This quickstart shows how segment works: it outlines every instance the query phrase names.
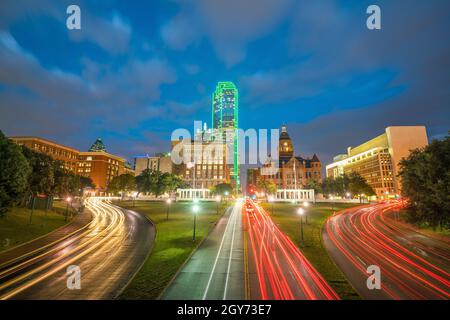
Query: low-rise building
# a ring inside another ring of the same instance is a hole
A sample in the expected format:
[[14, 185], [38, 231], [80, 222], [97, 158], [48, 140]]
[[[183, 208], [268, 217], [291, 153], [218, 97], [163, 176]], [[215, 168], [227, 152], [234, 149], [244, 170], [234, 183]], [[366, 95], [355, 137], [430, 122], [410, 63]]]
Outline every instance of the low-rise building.
[[165, 173], [172, 173], [172, 162], [170, 154], [158, 154], [154, 156], [151, 156], [147, 154], [146, 155], [136, 156], [134, 159], [134, 169], [136, 176], [140, 175], [144, 170], [149, 169], [153, 171], [159, 171]]
[[76, 171], [79, 151], [73, 148], [65, 146], [49, 140], [42, 138], [31, 136], [16, 136], [12, 137], [8, 137], [18, 145], [23, 145], [32, 150], [38, 152], [48, 155], [54, 159], [62, 162], [65, 169], [75, 173]]
[[287, 128], [284, 124], [281, 128], [281, 133], [279, 138], [278, 151], [279, 158], [277, 160], [271, 159], [261, 168], [258, 176], [262, 179], [268, 179], [273, 180], [277, 187], [277, 189], [300, 189], [306, 187], [311, 181], [322, 182], [321, 163], [317, 155], [315, 154], [310, 158], [304, 158], [300, 156], [294, 156], [295, 153], [292, 141], [287, 131]]
[[401, 182], [398, 177], [399, 169], [399, 164], [402, 159], [408, 156], [411, 150], [424, 147], [428, 144], [428, 140], [425, 126], [393, 126], [386, 128], [384, 133], [356, 147], [349, 147], [346, 154], [341, 154], [334, 157], [334, 162], [326, 166], [326, 171], [327, 177], [335, 177], [356, 172], [362, 176], [374, 190], [379, 199], [394, 197], [401, 193]]
[[125, 173], [125, 159], [108, 153], [104, 151], [88, 152], [80, 152], [78, 162], [77, 174], [91, 178], [97, 189], [101, 192], [105, 192], [109, 183], [114, 177]]
[[134, 170], [126, 167], [126, 161], [124, 158], [108, 153], [102, 141], [99, 137], [87, 152], [83, 152], [73, 148], [65, 146], [49, 140], [37, 137], [27, 136], [20, 137], [10, 137], [10, 139], [19, 145], [23, 145], [34, 151], [46, 154], [56, 160], [62, 161], [64, 168], [76, 174], [83, 176], [90, 177], [95, 185], [98, 192], [105, 192], [109, 182], [111, 181], [113, 177], [124, 173], [134, 174]]

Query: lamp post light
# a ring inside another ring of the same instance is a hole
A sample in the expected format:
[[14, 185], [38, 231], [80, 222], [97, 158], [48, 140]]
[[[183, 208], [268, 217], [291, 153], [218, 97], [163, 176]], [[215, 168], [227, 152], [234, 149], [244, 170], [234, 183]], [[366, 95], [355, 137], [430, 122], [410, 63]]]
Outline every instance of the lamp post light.
[[306, 208], [308, 208], [310, 204], [308, 203], [310, 202], [305, 201], [304, 200], [303, 205], [305, 216], [305, 220], [306, 224], [308, 224], [308, 220], [307, 217], [308, 217], [307, 213]]
[[71, 197], [67, 197], [66, 200], [67, 204], [66, 207], [65, 218], [65, 222], [67, 222], [68, 215], [69, 203], [71, 203], [71, 199], [72, 201]]
[[351, 194], [352, 193], [348, 192], [347, 191], [346, 196], [349, 200], [351, 196]]
[[302, 246], [304, 245], [304, 241], [303, 224], [303, 215], [305, 214], [305, 210], [303, 208], [299, 208], [298, 207], [297, 212], [300, 216], [300, 221], [301, 237], [301, 242]]
[[194, 205], [192, 208], [193, 214], [194, 212], [194, 216], [193, 233], [193, 241], [197, 240], [196, 239], [196, 222], [197, 214], [200, 210], [200, 207], [198, 205]]
[[221, 202], [221, 198], [220, 196], [216, 196], [215, 198], [216, 204], [216, 214], [219, 214], [219, 203]]
[[167, 207], [166, 214], [166, 220], [169, 220], [169, 214], [170, 206], [172, 201], [170, 198], [166, 200]]

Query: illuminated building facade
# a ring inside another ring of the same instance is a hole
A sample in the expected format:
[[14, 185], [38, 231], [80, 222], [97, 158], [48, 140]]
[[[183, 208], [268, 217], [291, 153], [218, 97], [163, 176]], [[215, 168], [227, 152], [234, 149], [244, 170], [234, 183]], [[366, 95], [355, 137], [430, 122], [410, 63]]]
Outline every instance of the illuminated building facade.
[[230, 172], [231, 182], [234, 186], [236, 191], [240, 190], [240, 174], [238, 148], [238, 112], [239, 108], [238, 97], [238, 90], [233, 82], [219, 82], [216, 87], [216, 89], [212, 95], [212, 127], [215, 133], [216, 131], [215, 138], [217, 140], [225, 141], [232, 152], [228, 154], [233, 157], [233, 161], [228, 161]]
[[134, 159], [134, 169], [136, 176], [140, 175], [144, 170], [149, 169], [153, 171], [159, 171], [163, 173], [172, 173], [172, 162], [171, 158], [169, 154], [160, 154], [153, 156], [147, 155], [137, 156]]
[[258, 176], [262, 179], [269, 179], [275, 182], [277, 189], [301, 189], [306, 187], [313, 181], [318, 182], [322, 182], [321, 167], [321, 162], [315, 153], [312, 158], [304, 158], [300, 156], [294, 156], [295, 152], [292, 141], [287, 131], [287, 127], [282, 125], [279, 139], [278, 148], [279, 157], [278, 162], [270, 160], [261, 168]]
[[227, 149], [225, 144], [217, 140], [205, 139], [206, 140], [176, 141], [172, 141], [172, 150], [186, 160], [179, 164], [173, 164], [172, 173], [179, 175], [192, 189], [208, 189], [221, 183], [230, 183], [230, 170], [227, 164]]
[[64, 169], [74, 173], [76, 172], [79, 151], [75, 149], [59, 144], [49, 140], [37, 137], [27, 136], [22, 136], [18, 137], [10, 137], [10, 139], [19, 145], [23, 145], [32, 150], [38, 152], [48, 155], [55, 160], [61, 161], [63, 165]]
[[104, 151], [97, 151], [91, 152], [80, 152], [78, 159], [78, 163], [77, 174], [91, 178], [97, 189], [101, 192], [105, 192], [110, 181], [116, 176], [126, 173], [131, 173], [125, 167], [125, 159], [108, 153]]
[[92, 151], [82, 152], [76, 149], [65, 146], [43, 138], [35, 137], [10, 137], [10, 139], [19, 145], [23, 145], [32, 150], [46, 154], [56, 160], [62, 161], [63, 165], [65, 169], [78, 175], [90, 177], [95, 185], [98, 192], [105, 192], [108, 184], [115, 176], [125, 173], [135, 174], [133, 170], [127, 167], [125, 159], [106, 152], [106, 149], [99, 138], [90, 149], [99, 151]]
[[327, 177], [335, 177], [356, 172], [360, 174], [375, 191], [377, 198], [383, 199], [395, 197], [396, 195], [401, 193], [401, 183], [398, 177], [399, 169], [399, 163], [403, 158], [408, 156], [411, 150], [424, 147], [428, 144], [426, 130], [424, 126], [395, 126], [386, 128], [384, 133], [354, 148], [350, 147], [347, 150], [347, 154], [338, 155], [334, 158], [334, 162], [326, 166], [326, 171]]

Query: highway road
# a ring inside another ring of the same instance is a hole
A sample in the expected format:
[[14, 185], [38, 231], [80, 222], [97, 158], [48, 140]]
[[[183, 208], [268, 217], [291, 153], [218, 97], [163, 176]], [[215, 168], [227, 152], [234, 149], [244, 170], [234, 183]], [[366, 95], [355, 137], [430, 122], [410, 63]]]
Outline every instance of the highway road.
[[[154, 240], [155, 228], [146, 218], [132, 211], [126, 210], [112, 205], [108, 199], [89, 198], [85, 207], [92, 212], [92, 221], [85, 227], [75, 231], [70, 234], [45, 245], [36, 250], [7, 261], [0, 261], [0, 299], [111, 299], [117, 296], [138, 270], [147, 256]], [[78, 266], [80, 271], [80, 289], [74, 288], [74, 273], [67, 271], [69, 266]]]
[[251, 299], [301, 300], [337, 300], [338, 296], [323, 278], [304, 256], [297, 246], [281, 231], [264, 209], [249, 199], [244, 210], [245, 231], [245, 256], [247, 256], [248, 282], [247, 296]]
[[217, 300], [236, 299], [339, 299], [336, 294], [315, 269], [311, 265], [288, 237], [284, 235], [272, 221], [269, 215], [260, 207], [252, 202], [243, 203], [237, 201], [223, 216], [209, 235], [194, 253], [161, 296], [162, 299], [212, 299]]
[[[400, 203], [382, 203], [348, 209], [329, 218], [324, 227], [323, 236], [325, 245], [334, 260], [343, 271], [350, 282], [363, 298], [370, 299], [450, 299], [450, 242], [429, 237], [417, 232], [405, 224], [398, 222], [396, 216], [391, 213], [400, 207]], [[366, 283], [369, 276], [367, 269], [370, 265], [379, 266], [381, 273], [381, 289], [369, 289]]]
[[244, 259], [242, 217], [242, 202], [237, 202], [227, 210], [213, 229], [182, 268], [171, 283], [162, 294], [161, 299], [171, 300], [178, 299], [212, 300], [241, 299], [245, 299], [244, 280]]

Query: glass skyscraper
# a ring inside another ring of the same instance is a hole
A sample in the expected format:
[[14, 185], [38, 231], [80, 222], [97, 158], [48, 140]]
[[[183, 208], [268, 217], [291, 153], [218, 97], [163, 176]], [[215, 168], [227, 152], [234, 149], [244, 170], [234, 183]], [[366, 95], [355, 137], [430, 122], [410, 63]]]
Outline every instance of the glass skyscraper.
[[224, 140], [232, 149], [233, 163], [230, 167], [231, 178], [237, 193], [240, 188], [240, 174], [239, 167], [238, 144], [238, 90], [233, 82], [219, 82], [212, 96], [212, 127], [215, 133], [215, 139], [219, 138]]

